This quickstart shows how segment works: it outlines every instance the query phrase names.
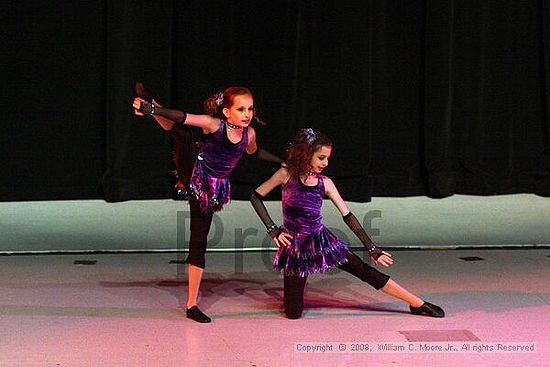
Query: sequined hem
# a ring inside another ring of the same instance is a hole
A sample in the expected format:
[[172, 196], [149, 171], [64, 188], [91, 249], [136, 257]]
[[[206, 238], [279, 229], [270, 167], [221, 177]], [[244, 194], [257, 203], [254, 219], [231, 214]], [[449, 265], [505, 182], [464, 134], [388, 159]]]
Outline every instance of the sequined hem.
[[287, 275], [299, 276], [303, 277], [315, 273], [328, 271], [347, 262], [347, 258], [349, 251], [347, 244], [339, 239], [329, 230], [323, 226], [320, 231], [306, 235], [291, 233], [293, 237], [291, 245], [287, 247], [280, 247], [276, 254], [273, 263], [274, 269]]
[[205, 213], [210, 212], [216, 212], [221, 210], [226, 203], [230, 202], [231, 190], [230, 182], [228, 178], [217, 178], [206, 175], [200, 164], [196, 164], [193, 173], [190, 184], [190, 189], [199, 202], [201, 210]]

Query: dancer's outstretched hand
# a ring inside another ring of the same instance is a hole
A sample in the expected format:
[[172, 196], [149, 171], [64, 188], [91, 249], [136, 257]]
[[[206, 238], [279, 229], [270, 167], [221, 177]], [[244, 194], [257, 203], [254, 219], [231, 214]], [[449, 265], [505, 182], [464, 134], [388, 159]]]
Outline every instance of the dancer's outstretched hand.
[[393, 264], [393, 259], [391, 254], [385, 251], [382, 251], [382, 255], [376, 259], [373, 258], [373, 259], [375, 263], [383, 266], [388, 267]]
[[154, 100], [151, 93], [147, 90], [145, 88], [142, 82], [137, 81], [135, 84], [135, 90], [137, 97], [135, 98], [133, 103], [134, 113], [139, 116], [150, 115], [154, 104], [155, 106], [159, 105]]
[[152, 103], [146, 101], [139, 97], [136, 97], [133, 102], [134, 113], [139, 116], [142, 116], [151, 114], [152, 108]]
[[136, 97], [133, 102], [134, 115], [143, 116], [145, 115], [140, 111], [142, 101], [144, 100], [140, 99], [142, 98]]

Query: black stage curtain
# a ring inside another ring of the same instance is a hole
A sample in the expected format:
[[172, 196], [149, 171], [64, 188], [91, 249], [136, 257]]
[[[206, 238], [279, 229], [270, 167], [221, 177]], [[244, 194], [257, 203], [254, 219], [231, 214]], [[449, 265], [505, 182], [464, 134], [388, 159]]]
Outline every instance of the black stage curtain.
[[[357, 1], [164, 1], [154, 2], [106, 0], [81, 2], [60, 1], [37, 7], [22, 1], [4, 8], [2, 15], [2, 106], [2, 167], [0, 200], [104, 199], [109, 202], [170, 197], [172, 182], [171, 140], [151, 119], [134, 117], [131, 107], [134, 81], [141, 79], [163, 104], [198, 113], [206, 96], [232, 85], [247, 85], [253, 92], [262, 118], [270, 124], [257, 127], [261, 147], [282, 156], [287, 142], [301, 127], [310, 126], [328, 133], [334, 140], [333, 158], [327, 174], [333, 177], [347, 200], [368, 201], [373, 196], [425, 195], [437, 198], [457, 194], [487, 195], [528, 192], [550, 197], [549, 77], [550, 73], [550, 0], [526, 1], [493, 0]], [[233, 175], [234, 198], [243, 199], [277, 167], [245, 157]]]

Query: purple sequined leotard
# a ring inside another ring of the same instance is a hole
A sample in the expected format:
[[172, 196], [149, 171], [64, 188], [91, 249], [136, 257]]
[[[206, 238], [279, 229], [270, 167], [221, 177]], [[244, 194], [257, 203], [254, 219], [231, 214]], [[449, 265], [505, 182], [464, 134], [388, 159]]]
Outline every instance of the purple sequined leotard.
[[276, 253], [274, 261], [274, 268], [286, 275], [295, 275], [303, 277], [316, 272], [324, 272], [346, 262], [349, 251], [347, 244], [336, 237], [322, 222], [321, 208], [325, 191], [323, 176], [318, 174], [318, 184], [314, 186], [307, 186], [298, 178], [292, 177], [283, 185], [282, 194], [283, 225], [284, 231], [292, 235], [291, 244], [286, 247], [281, 246]]
[[235, 144], [230, 141], [227, 136], [225, 121], [220, 120], [220, 125], [218, 130], [205, 136], [196, 159], [191, 176], [190, 187], [191, 190], [200, 203], [201, 210], [204, 212], [213, 212], [221, 210], [224, 204], [229, 203], [231, 196], [231, 188], [229, 178], [230, 174], [240, 159], [248, 144], [248, 128], [244, 127], [241, 141]]

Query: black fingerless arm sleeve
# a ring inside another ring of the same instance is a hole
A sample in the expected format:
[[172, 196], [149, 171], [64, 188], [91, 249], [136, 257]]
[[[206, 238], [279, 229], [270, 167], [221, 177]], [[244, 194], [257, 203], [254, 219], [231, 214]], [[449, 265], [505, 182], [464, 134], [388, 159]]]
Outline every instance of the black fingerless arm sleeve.
[[276, 238], [283, 231], [277, 226], [276, 226], [269, 214], [263, 202], [265, 197], [255, 191], [250, 195], [250, 201], [256, 212], [266, 227], [268, 233], [272, 238]]
[[281, 163], [282, 159], [281, 158], [266, 150], [262, 149], [258, 147], [256, 151], [250, 155], [260, 160], [275, 163]]
[[187, 117], [187, 113], [179, 110], [159, 107], [157, 106], [154, 110], [154, 115], [156, 115], [164, 117], [176, 123], [184, 124]]
[[378, 259], [382, 254], [382, 249], [376, 245], [368, 235], [357, 219], [352, 212], [350, 212], [344, 216], [343, 215], [343, 220], [352, 231], [359, 239], [366, 248], [369, 253], [369, 255], [375, 259]]
[[184, 124], [186, 120], [187, 116], [186, 112], [174, 109], [164, 108], [142, 99], [140, 106], [138, 110], [145, 115], [153, 116], [154, 115], [163, 117], [168, 119], [176, 123]]

